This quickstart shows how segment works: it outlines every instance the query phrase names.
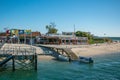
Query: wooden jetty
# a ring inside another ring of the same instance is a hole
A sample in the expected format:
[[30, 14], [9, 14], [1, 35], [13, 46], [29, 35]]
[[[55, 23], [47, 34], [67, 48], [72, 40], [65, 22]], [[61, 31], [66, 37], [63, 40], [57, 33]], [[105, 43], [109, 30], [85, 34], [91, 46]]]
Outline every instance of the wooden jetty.
[[71, 60], [78, 60], [78, 56], [69, 48], [66, 48], [62, 50], [66, 53], [66, 54], [70, 56]]
[[58, 55], [66, 56], [67, 57], [71, 60], [78, 60], [79, 59], [77, 55], [69, 48], [59, 48], [47, 46], [37, 45], [35, 46], [43, 47], [53, 50], [58, 53], [52, 55], [56, 55], [58, 58]]
[[[6, 63], [10, 60], [14, 58], [13, 57], [12, 55], [7, 55], [5, 56], [4, 54], [5, 60], [4, 58], [1, 62], [0, 60], [0, 66], [4, 65]], [[2, 56], [3, 56], [3, 55], [2, 54]]]
[[1, 50], [0, 51], [0, 67], [1, 67], [7, 63], [7, 62], [11, 62], [12, 59], [12, 66], [13, 72], [16, 68], [17, 69], [31, 70], [32, 69], [37, 70], [37, 58], [36, 49], [32, 47], [20, 47], [10, 48], [6, 47]]

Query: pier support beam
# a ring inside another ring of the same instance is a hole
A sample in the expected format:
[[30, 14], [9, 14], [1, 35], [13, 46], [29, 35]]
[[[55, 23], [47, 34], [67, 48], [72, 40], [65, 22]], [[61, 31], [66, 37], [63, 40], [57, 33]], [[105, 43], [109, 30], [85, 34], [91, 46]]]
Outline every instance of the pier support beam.
[[37, 72], [37, 54], [35, 52], [35, 69]]
[[62, 55], [64, 53], [62, 48]]
[[14, 72], [15, 70], [15, 64], [14, 55], [12, 59], [13, 63], [12, 61], [12, 68]]
[[57, 48], [57, 52], [58, 54], [58, 50]]

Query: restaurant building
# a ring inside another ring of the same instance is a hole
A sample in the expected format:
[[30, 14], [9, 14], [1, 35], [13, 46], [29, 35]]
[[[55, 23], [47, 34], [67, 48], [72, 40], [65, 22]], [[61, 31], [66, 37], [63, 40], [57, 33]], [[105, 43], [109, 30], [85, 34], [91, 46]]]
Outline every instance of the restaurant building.
[[88, 38], [86, 37], [76, 37], [74, 34], [74, 32], [62, 32], [62, 34], [49, 34], [41, 36], [37, 39], [37, 43], [42, 44], [52, 44], [65, 45], [75, 45], [84, 44], [88, 44]]
[[2, 33], [0, 33], [0, 40], [1, 42], [4, 41], [8, 43], [19, 43], [32, 44], [30, 43], [35, 44], [50, 44], [65, 45], [75, 45], [88, 44], [88, 38], [86, 37], [75, 37], [77, 36], [73, 33], [75, 32], [62, 32], [62, 34], [51, 34], [41, 35], [41, 33], [36, 31], [37, 32], [32, 32], [29, 34], [18, 34], [20, 35], [12, 34], [12, 35], [8, 32], [4, 33], [6, 32]]
[[5, 32], [1, 32], [0, 35], [0, 43], [2, 43], [6, 41], [7, 40], [6, 33]]

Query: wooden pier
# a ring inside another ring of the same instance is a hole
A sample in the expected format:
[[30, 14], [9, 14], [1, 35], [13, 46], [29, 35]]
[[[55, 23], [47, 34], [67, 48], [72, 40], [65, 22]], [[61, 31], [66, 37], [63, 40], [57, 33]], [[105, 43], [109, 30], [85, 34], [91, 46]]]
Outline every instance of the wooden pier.
[[[56, 47], [50, 47], [50, 46], [42, 46], [42, 45], [39, 45], [40, 47], [44, 47], [55, 51], [55, 52], [58, 52], [55, 54], [56, 55], [58, 56], [58, 55], [62, 55], [69, 58], [70, 60], [78, 60], [78, 56], [70, 48], [56, 48]], [[38, 46], [38, 45], [37, 45]], [[53, 55], [54, 55], [54, 54]]]
[[56, 51], [62, 55], [66, 56], [70, 58], [70, 60], [78, 60], [78, 57], [74, 54], [76, 53], [72, 52], [73, 51], [69, 48], [58, 48], [52, 47], [51, 49]]
[[9, 62], [13, 63], [12, 64], [12, 69], [13, 71], [17, 69], [31, 70], [32, 69], [37, 70], [37, 58], [36, 49], [32, 47], [16, 47], [12, 48], [8, 47], [6, 47], [1, 50], [0, 51], [0, 67], [1, 67]]

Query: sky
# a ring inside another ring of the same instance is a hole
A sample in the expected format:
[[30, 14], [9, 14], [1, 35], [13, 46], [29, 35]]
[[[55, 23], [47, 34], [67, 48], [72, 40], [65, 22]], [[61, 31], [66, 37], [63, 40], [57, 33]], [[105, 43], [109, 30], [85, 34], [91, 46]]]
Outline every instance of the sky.
[[96, 36], [101, 36], [116, 37], [120, 37], [120, 0], [0, 0], [0, 32], [4, 32], [5, 31], [4, 28], [13, 29], [11, 28], [20, 29], [30, 29], [33, 31], [39, 31], [43, 34], [47, 32], [45, 26], [51, 24], [49, 23], [54, 22], [56, 25], [57, 30], [58, 28], [58, 33], [67, 32], [74, 32], [74, 25], [75, 27], [75, 31], [81, 31], [90, 32]]

